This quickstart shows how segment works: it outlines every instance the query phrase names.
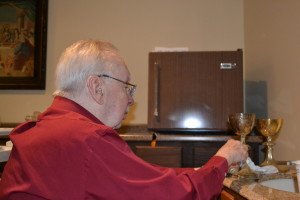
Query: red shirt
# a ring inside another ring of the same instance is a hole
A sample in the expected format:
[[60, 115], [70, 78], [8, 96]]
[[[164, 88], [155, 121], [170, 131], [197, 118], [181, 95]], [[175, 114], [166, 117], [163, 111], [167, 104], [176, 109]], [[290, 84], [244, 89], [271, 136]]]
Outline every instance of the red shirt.
[[132, 200], [136, 199], [143, 200], [175, 200], [210, 199], [218, 194], [221, 190], [225, 174], [228, 168], [226, 159], [215, 156], [208, 163], [198, 170], [191, 169], [158, 167], [145, 162], [134, 154], [124, 140], [111, 128], [104, 125], [94, 116], [82, 107], [74, 102], [63, 97], [56, 97], [52, 105], [43, 113], [39, 117], [37, 121], [29, 121], [17, 127], [11, 132], [10, 137], [14, 145], [9, 159], [4, 170], [0, 184], [0, 200], [39, 200], [43, 199], [62, 200], [82, 200], [87, 199]]

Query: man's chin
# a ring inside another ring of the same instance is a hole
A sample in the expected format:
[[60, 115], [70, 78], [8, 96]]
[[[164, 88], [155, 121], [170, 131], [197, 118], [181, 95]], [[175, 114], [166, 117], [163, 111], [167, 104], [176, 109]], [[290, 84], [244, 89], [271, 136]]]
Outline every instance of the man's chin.
[[117, 129], [121, 128], [122, 124], [121, 123], [113, 127], [113, 129]]

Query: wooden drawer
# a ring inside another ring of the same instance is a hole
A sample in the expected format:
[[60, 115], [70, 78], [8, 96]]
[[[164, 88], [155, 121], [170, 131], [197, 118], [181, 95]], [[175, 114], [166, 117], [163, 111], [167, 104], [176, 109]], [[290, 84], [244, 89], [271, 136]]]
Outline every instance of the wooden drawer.
[[204, 145], [206, 146], [197, 146], [193, 148], [194, 152], [194, 156], [193, 160], [194, 162], [194, 166], [199, 166], [199, 167], [204, 165], [211, 157], [215, 155], [216, 152], [220, 149], [221, 145], [208, 145], [210, 146]]
[[220, 200], [235, 200], [234, 196], [230, 194], [224, 190], [223, 189], [220, 196]]
[[135, 146], [134, 152], [135, 152], [137, 156], [141, 157], [144, 160], [150, 163], [156, 164], [161, 166], [170, 167], [181, 167], [182, 163], [182, 147], [176, 147], [158, 146], [154, 147], [148, 146]]
[[218, 199], [219, 200], [248, 200], [242, 196], [241, 195], [226, 187], [224, 187]]

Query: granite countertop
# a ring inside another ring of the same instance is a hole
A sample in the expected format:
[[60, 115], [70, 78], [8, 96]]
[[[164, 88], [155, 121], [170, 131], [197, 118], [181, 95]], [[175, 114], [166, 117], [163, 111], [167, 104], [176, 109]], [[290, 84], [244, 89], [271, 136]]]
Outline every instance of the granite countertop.
[[242, 196], [250, 200], [280, 200], [284, 199], [295, 200], [300, 200], [300, 193], [289, 192], [281, 190], [279, 190], [264, 186], [258, 183], [264, 181], [278, 179], [289, 179], [296, 178], [293, 170], [292, 171], [285, 173], [279, 173], [266, 175], [262, 175], [260, 179], [255, 181], [256, 180], [240, 180], [236, 177], [228, 177], [224, 179], [223, 185], [232, 190], [236, 192]]
[[[159, 141], [209, 141], [220, 142], [224, 142], [230, 139], [239, 139], [239, 136], [231, 135], [233, 136], [227, 135], [187, 135], [161, 134], [157, 134], [156, 132], [156, 140]], [[153, 136], [153, 134], [120, 134], [121, 137], [126, 141], [151, 141]], [[259, 136], [248, 136], [246, 140], [248, 142], [260, 143], [264, 140]]]

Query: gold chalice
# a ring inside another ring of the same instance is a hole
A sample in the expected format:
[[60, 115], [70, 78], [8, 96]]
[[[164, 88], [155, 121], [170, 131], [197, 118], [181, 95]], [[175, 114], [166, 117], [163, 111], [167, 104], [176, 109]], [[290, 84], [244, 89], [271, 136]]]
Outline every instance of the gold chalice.
[[273, 156], [273, 147], [275, 144], [274, 140], [275, 141], [278, 138], [279, 134], [281, 128], [283, 123], [283, 119], [257, 119], [256, 122], [256, 128], [262, 135], [266, 137], [267, 141], [263, 143], [267, 147], [265, 160], [264, 161], [260, 166], [264, 166], [271, 165], [275, 166], [279, 171], [285, 171], [287, 170], [283, 167], [280, 167], [276, 162]]
[[255, 114], [239, 113], [233, 113], [235, 114], [230, 114], [228, 115], [229, 121], [231, 127], [237, 135], [241, 136], [240, 141], [241, 139], [241, 143], [246, 144], [245, 140], [247, 135], [251, 132], [254, 126], [255, 122]]
[[[236, 134], [240, 136], [240, 140], [242, 144], [246, 144], [245, 140], [247, 135], [251, 132], [254, 126], [255, 122], [255, 114], [239, 113], [235, 113], [233, 114], [229, 114], [228, 117], [229, 122], [231, 127], [235, 133]], [[257, 174], [251, 170], [247, 164], [246, 162], [243, 166], [243, 168], [236, 174], [238, 175], [245, 178], [256, 178], [257, 176]]]

